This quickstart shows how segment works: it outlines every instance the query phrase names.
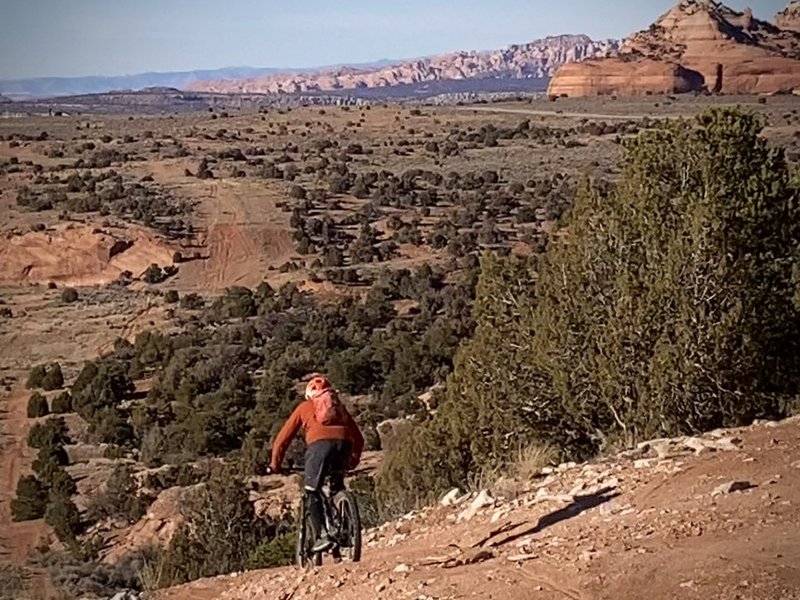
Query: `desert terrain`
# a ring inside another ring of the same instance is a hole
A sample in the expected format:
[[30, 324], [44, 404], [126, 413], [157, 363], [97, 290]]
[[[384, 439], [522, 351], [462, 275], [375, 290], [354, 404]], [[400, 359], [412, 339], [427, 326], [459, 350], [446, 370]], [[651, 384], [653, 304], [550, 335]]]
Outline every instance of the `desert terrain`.
[[[461, 337], [471, 332], [468, 316], [478, 257], [483, 252], [529, 256], [539, 254], [565, 221], [582, 178], [614, 182], [623, 140], [668, 119], [690, 117], [710, 107], [739, 106], [764, 116], [768, 141], [785, 148], [790, 165], [800, 164], [800, 105], [794, 96], [717, 96], [713, 95], [546, 99], [446, 107], [382, 105], [215, 111], [174, 115], [32, 116], [0, 120], [0, 377], [3, 383], [0, 554], [12, 598], [111, 597], [120, 589], [134, 589], [133, 579], [109, 574], [129, 554], [168, 543], [180, 525], [182, 497], [215, 462], [246, 460], [242, 438], [198, 439], [189, 412], [207, 410], [194, 400], [213, 392], [199, 384], [188, 396], [167, 380], [191, 363], [174, 362], [181, 351], [155, 339], [199, 337], [194, 347], [218, 347], [223, 364], [241, 360], [249, 391], [271, 407], [270, 385], [284, 368], [298, 379], [321, 359], [304, 355], [301, 347], [315, 344], [317, 326], [335, 337], [352, 364], [336, 364], [372, 441], [365, 473], [381, 462], [376, 426], [418, 411], [418, 397], [443, 382]], [[729, 444], [654, 454], [648, 452], [531, 477], [497, 492], [468, 519], [455, 517], [478, 496], [463, 499], [456, 507], [433, 507], [368, 532], [364, 563], [306, 573], [286, 568], [207, 580], [159, 593], [165, 598], [473, 597], [616, 598], [798, 597], [798, 546], [786, 525], [797, 521], [797, 421], [720, 433], [705, 440], [737, 439]], [[130, 383], [114, 416], [88, 408], [64, 410], [68, 462], [63, 466], [77, 487], [70, 497], [84, 523], [75, 540], [91, 549], [83, 562], [62, 558], [68, 547], [41, 518], [12, 523], [11, 503], [20, 477], [31, 473], [38, 453], [27, 444], [32, 427], [54, 417], [29, 417], [32, 367], [58, 363], [64, 379], [44, 394], [52, 413], [56, 396], [71, 388], [88, 363], [103, 357], [126, 366]], [[109, 480], [121, 465], [130, 469], [149, 503], [131, 516], [104, 513], [97, 507]], [[253, 470], [251, 499], [264, 514], [280, 514], [297, 499], [294, 482], [261, 477]], [[155, 429], [186, 437], [198, 450], [182, 455], [164, 441], [156, 457], [143, 440]], [[385, 347], [381, 380], [361, 382], [363, 355]], [[188, 480], [145, 483], [179, 467], [196, 471]], [[209, 356], [209, 367], [223, 372], [211, 387], [241, 380]], [[714, 494], [715, 488], [732, 480], [749, 482], [743, 491]], [[269, 433], [275, 416], [239, 425]], [[382, 338], [364, 345], [373, 328]], [[174, 415], [153, 416], [170, 405]]]

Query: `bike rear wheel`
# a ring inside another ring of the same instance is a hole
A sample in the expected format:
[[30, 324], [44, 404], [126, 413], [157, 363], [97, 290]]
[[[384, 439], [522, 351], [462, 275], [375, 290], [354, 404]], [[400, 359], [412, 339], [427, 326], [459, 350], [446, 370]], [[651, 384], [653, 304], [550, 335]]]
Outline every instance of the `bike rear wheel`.
[[361, 525], [357, 503], [354, 496], [346, 489], [337, 493], [333, 499], [333, 503], [339, 517], [340, 542], [337, 554], [347, 561], [360, 562], [362, 548]]
[[296, 564], [302, 568], [306, 568], [314, 566], [321, 566], [322, 562], [322, 557], [321, 553], [313, 553], [311, 549], [317, 536], [312, 524], [309, 514], [306, 497], [302, 497], [298, 510], [297, 521], [298, 526], [296, 550]]

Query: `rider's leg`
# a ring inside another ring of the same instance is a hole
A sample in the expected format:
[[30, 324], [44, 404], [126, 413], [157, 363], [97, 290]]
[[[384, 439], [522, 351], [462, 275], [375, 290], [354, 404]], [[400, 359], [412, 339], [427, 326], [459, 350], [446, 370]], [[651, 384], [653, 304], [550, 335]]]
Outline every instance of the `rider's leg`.
[[325, 475], [325, 465], [332, 448], [332, 440], [320, 440], [310, 445], [306, 450], [304, 476], [304, 486], [308, 502], [309, 514], [313, 529], [317, 533], [317, 538], [312, 549], [315, 553], [328, 550], [333, 545], [329, 537], [325, 523], [324, 512], [322, 504], [321, 490]]
[[351, 443], [344, 440], [336, 442], [334, 451], [329, 454], [327, 463], [324, 471], [329, 475], [330, 489], [332, 495], [344, 489], [344, 475], [350, 459], [352, 448]]

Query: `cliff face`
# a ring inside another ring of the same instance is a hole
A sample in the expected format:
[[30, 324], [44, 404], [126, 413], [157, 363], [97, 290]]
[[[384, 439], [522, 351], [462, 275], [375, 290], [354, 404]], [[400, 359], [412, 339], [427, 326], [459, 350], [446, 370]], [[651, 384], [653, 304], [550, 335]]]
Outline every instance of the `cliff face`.
[[299, 73], [198, 83], [191, 86], [192, 90], [231, 93], [293, 93], [361, 88], [384, 87], [401, 84], [414, 84], [429, 81], [452, 80], [479, 78], [540, 78], [552, 76], [558, 67], [569, 62], [612, 55], [618, 50], [618, 42], [610, 40], [594, 41], [586, 36], [557, 36], [524, 44], [511, 46], [504, 50], [485, 52], [455, 52], [373, 69], [338, 68], [311, 73]]
[[[800, 87], [800, 34], [755, 18], [749, 8], [740, 13], [710, 0], [684, 0], [660, 17], [649, 29], [634, 34], [624, 41], [620, 50], [620, 57], [577, 65], [569, 65], [558, 72], [551, 83], [550, 94], [591, 95], [610, 93], [639, 94], [673, 88], [677, 91], [706, 90], [727, 93], [767, 93], [788, 92]], [[608, 80], [603, 80], [601, 73], [615, 74]], [[670, 65], [679, 65], [684, 71], [675, 72]], [[626, 70], [632, 71], [628, 76], [621, 74]]]
[[606, 95], [620, 95], [627, 96], [649, 94], [662, 94], [685, 93], [702, 88], [704, 79], [700, 73], [687, 69], [676, 63], [643, 58], [631, 61], [623, 58], [611, 58], [603, 60], [590, 60], [585, 62], [565, 65], [558, 71], [557, 80], [551, 84], [550, 93], [554, 95], [581, 96]]

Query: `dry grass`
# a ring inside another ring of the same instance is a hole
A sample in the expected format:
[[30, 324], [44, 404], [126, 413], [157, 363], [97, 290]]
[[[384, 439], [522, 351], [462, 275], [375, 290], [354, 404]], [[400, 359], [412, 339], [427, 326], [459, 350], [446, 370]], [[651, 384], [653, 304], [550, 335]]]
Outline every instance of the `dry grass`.
[[143, 591], [152, 593], [159, 589], [159, 582], [163, 580], [164, 563], [163, 552], [156, 552], [154, 557], [144, 561], [138, 573], [138, 578]]
[[497, 467], [486, 469], [474, 474], [468, 483], [469, 490], [473, 492], [488, 490], [495, 496], [509, 499], [513, 499], [529, 489], [531, 480], [541, 473], [542, 469], [547, 466], [556, 464], [558, 460], [558, 453], [552, 445], [532, 443], [519, 446], [509, 463], [503, 468]]

